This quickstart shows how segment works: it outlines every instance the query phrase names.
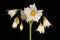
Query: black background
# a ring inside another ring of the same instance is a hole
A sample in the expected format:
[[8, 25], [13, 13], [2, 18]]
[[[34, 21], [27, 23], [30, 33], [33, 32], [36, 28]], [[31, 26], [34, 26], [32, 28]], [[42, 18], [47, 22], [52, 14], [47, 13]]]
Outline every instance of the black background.
[[[3, 0], [1, 1], [0, 2], [0, 37], [1, 35], [0, 39], [7, 39], [5, 40], [9, 39], [7, 40], [11, 39], [10, 40], [14, 39], [21, 40], [29, 40], [29, 27], [28, 22], [27, 24], [24, 20], [23, 24], [24, 22], [24, 27], [23, 31], [20, 31], [18, 26], [17, 29], [13, 29], [12, 26], [13, 20], [16, 15], [18, 15], [17, 13], [11, 20], [10, 17], [6, 11], [6, 10], [15, 9], [23, 9], [24, 7], [28, 7], [30, 5], [34, 3], [36, 4], [37, 9], [43, 9], [44, 11], [43, 10], [43, 15], [49, 19], [49, 21], [54, 25], [49, 28], [47, 28], [46, 27], [45, 32], [44, 34], [41, 34], [38, 32], [33, 31], [36, 29], [38, 25], [36, 24], [40, 24], [35, 22], [33, 23], [32, 34], [32, 40], [59, 40], [59, 33], [60, 35], [59, 31], [60, 32], [58, 24], [60, 24], [57, 22], [59, 22], [58, 18], [59, 20], [59, 15], [57, 14], [59, 14], [57, 9], [59, 9], [57, 5], [58, 5], [57, 2], [58, 1], [53, 0], [55, 1], [49, 0], [15, 0], [17, 1], [13, 0]], [[19, 13], [19, 12], [18, 11], [18, 13]], [[58, 30], [57, 31], [57, 29], [58, 29]]]

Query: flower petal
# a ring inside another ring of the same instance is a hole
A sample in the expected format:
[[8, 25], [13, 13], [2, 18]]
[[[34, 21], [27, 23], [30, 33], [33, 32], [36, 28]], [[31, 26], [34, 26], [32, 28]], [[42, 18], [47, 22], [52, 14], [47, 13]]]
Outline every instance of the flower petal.
[[9, 15], [11, 16], [11, 18], [17, 13], [18, 9], [14, 9], [12, 10], [7, 10]]
[[44, 27], [40, 27], [36, 30], [40, 33], [44, 33], [45, 32]]
[[40, 33], [44, 33], [45, 32], [44, 27], [40, 21], [40, 24], [37, 29], [38, 32]]
[[43, 24], [46, 28], [47, 27], [51, 26], [51, 24], [45, 16], [44, 19]]
[[51, 26], [51, 23], [47, 20], [46, 19], [43, 23], [43, 24], [46, 28], [47, 25], [47, 27]]
[[12, 23], [12, 28], [17, 28], [17, 26], [19, 23], [19, 18], [17, 16], [14, 20], [13, 25]]
[[37, 21], [37, 23], [40, 18], [40, 16], [35, 16], [33, 19], [33, 21]]
[[37, 21], [41, 18], [42, 14], [42, 11], [44, 10], [38, 10], [36, 13], [35, 18], [34, 16], [34, 21], [36, 21], [39, 22]]
[[37, 11], [37, 9], [35, 5], [35, 2], [33, 5], [29, 5], [30, 9], [33, 10]]
[[24, 7], [24, 12], [27, 17], [30, 16], [31, 12], [31, 11], [29, 7], [25, 8]]
[[38, 10], [36, 13], [36, 15], [40, 16], [44, 15], [42, 14], [43, 10]]
[[32, 16], [28, 16], [30, 17], [27, 17], [26, 21], [28, 22], [33, 20], [34, 17]]

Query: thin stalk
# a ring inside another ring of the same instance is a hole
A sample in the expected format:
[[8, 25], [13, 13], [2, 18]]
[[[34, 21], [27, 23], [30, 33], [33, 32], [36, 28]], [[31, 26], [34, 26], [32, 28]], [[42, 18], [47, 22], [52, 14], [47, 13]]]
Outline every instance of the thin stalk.
[[33, 21], [30, 21], [29, 24], [29, 40], [32, 40], [32, 25]]

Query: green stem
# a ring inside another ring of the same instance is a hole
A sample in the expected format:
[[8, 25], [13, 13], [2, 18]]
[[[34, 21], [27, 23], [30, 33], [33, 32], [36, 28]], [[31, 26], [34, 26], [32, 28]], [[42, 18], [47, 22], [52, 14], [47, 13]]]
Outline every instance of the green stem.
[[33, 21], [30, 21], [29, 24], [29, 40], [32, 40], [32, 25]]

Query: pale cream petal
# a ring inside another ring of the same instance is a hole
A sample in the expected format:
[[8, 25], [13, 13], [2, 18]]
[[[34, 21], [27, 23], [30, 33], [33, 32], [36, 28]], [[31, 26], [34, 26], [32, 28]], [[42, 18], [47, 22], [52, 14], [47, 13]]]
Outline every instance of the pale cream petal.
[[44, 10], [39, 10], [35, 13], [37, 14], [34, 16], [34, 21], [36, 21], [39, 22], [37, 21], [41, 18], [42, 14], [42, 11]]
[[38, 22], [40, 18], [40, 16], [35, 16], [33, 19], [33, 20]]
[[24, 13], [28, 18], [30, 16], [31, 12], [30, 8], [28, 7], [26, 8], [24, 8]]
[[43, 22], [44, 27], [48, 27], [52, 25], [48, 20], [46, 17], [44, 17]]
[[38, 32], [40, 33], [44, 33], [45, 31], [43, 26], [39, 26], [37, 29]]
[[44, 26], [47, 27], [51, 26], [51, 23], [47, 20], [46, 19], [43, 23]]
[[21, 32], [23, 29], [23, 24], [21, 22], [20, 27]]
[[17, 28], [17, 23], [14, 22], [12, 26], [12, 28]]
[[44, 33], [45, 32], [44, 27], [41, 22], [40, 23], [36, 31], [38, 31], [40, 33]]
[[28, 22], [32, 20], [31, 15], [31, 11], [29, 7], [26, 8], [25, 7], [23, 12], [26, 16], [26, 21]]
[[29, 5], [30, 9], [33, 10], [37, 11], [37, 9], [35, 5], [35, 2], [33, 5]]
[[36, 13], [36, 15], [41, 16], [43, 15], [42, 11], [43, 13], [43, 10], [38, 10]]
[[14, 9], [12, 10], [7, 10], [9, 15], [11, 16], [11, 18], [17, 13], [18, 9]]
[[33, 16], [29, 16], [26, 20], [28, 22], [33, 20]]
[[13, 25], [12, 23], [12, 28], [17, 28], [17, 26], [19, 23], [19, 18], [17, 16], [14, 20]]

